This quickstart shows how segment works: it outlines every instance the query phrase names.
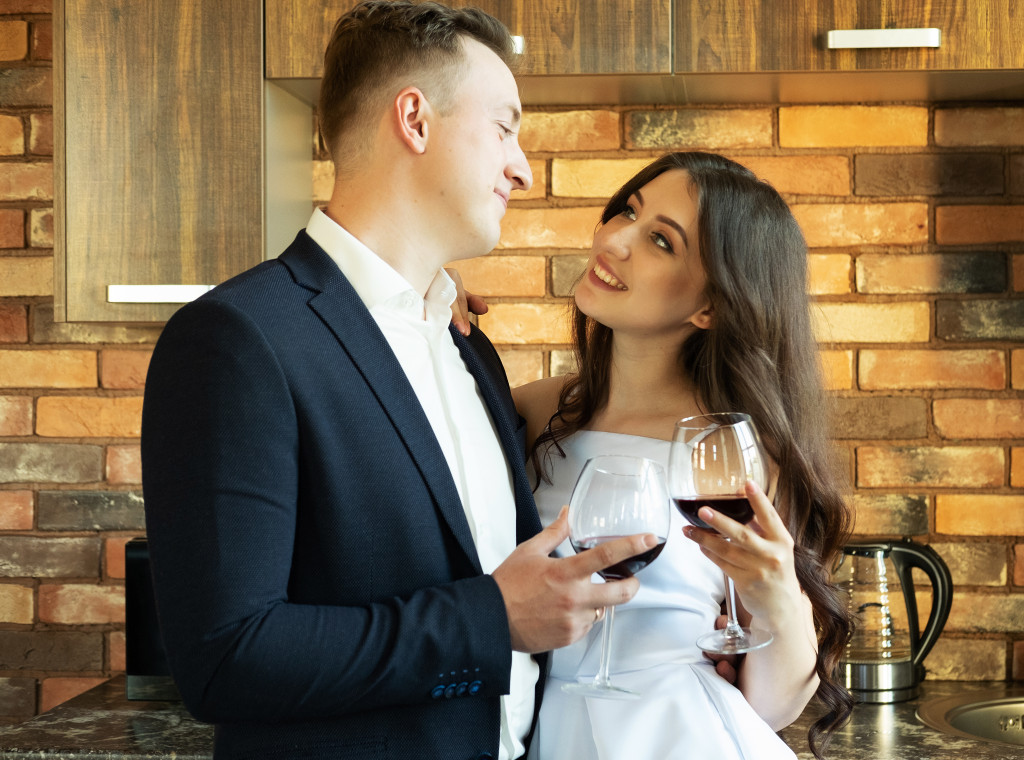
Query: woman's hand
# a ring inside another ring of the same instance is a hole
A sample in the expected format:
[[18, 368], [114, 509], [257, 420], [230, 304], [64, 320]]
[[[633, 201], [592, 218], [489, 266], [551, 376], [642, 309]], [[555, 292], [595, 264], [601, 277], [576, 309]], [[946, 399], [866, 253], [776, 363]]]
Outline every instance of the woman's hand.
[[719, 534], [689, 526], [684, 527], [684, 534], [699, 545], [703, 553], [733, 579], [744, 610], [760, 621], [760, 626], [775, 632], [776, 626], [786, 625], [794, 613], [803, 607], [801, 590], [795, 573], [794, 542], [781, 518], [762, 490], [752, 482], [748, 482], [745, 491], [755, 517], [745, 526], [707, 507], [700, 508], [699, 517], [717, 530]]
[[466, 291], [458, 271], [453, 268], [444, 268], [455, 283], [457, 290], [456, 300], [451, 304], [452, 314], [452, 323], [462, 335], [468, 336], [470, 329], [470, 314], [478, 315], [485, 314], [488, 310], [488, 306], [482, 297]]
[[[701, 551], [734, 580], [738, 595], [737, 614], [743, 624], [771, 631], [774, 639], [768, 647], [747, 653], [734, 662], [736, 683], [754, 709], [777, 731], [795, 720], [812, 696], [818, 684], [815, 668], [817, 642], [810, 600], [801, 590], [795, 571], [794, 542], [782, 520], [762, 490], [749, 481], [744, 490], [754, 512], [753, 520], [745, 526], [704, 506], [698, 516], [722, 534], [687, 526], [683, 532], [701, 547]], [[727, 679], [733, 675], [721, 661], [715, 667]]]

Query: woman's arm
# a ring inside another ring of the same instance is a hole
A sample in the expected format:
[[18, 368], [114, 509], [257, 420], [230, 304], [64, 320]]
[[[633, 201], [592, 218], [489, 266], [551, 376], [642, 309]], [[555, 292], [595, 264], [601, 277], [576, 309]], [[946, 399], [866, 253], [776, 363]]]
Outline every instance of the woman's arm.
[[755, 710], [776, 730], [786, 727], [799, 716], [819, 685], [815, 670], [817, 646], [810, 600], [801, 590], [795, 571], [793, 540], [772, 504], [758, 487], [748, 482], [747, 493], [756, 518], [745, 526], [707, 508], [701, 510], [700, 517], [717, 528], [721, 535], [688, 526], [683, 532], [702, 547], [702, 552], [733, 578], [741, 604], [739, 613], [743, 624], [769, 630], [775, 638], [768, 647], [748, 653], [739, 665], [738, 686]]

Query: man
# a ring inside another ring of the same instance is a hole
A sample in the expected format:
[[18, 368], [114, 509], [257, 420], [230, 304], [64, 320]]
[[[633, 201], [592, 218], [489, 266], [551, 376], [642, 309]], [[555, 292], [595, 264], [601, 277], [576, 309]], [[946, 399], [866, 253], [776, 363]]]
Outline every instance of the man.
[[588, 632], [605, 605], [624, 602], [636, 592], [636, 581], [592, 585], [592, 572], [653, 546], [653, 536], [629, 537], [562, 561], [547, 556], [566, 536], [565, 516], [542, 533], [523, 466], [522, 430], [495, 350], [475, 328], [466, 338], [448, 325], [454, 290], [441, 265], [492, 250], [511, 191], [528, 189], [533, 178], [517, 140], [520, 110], [507, 29], [482, 12], [404, 3], [368, 2], [341, 18], [327, 50], [320, 106], [321, 132], [336, 162], [336, 185], [326, 210], [318, 210], [282, 257], [242, 274], [182, 309], [170, 320], [154, 352], [147, 384], [142, 435], [147, 522], [158, 608], [171, 668], [186, 705], [198, 718], [215, 723], [216, 758], [515, 758], [526, 752], [540, 675], [534, 654], [569, 643]]

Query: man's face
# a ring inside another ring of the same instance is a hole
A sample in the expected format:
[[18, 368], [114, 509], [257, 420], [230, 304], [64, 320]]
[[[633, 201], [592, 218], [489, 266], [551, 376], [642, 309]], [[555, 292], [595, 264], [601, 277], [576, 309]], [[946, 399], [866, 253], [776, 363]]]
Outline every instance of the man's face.
[[518, 142], [521, 108], [516, 82], [510, 71], [498, 56], [481, 43], [468, 39], [463, 42], [465, 53], [462, 81], [456, 86], [451, 109], [439, 117], [427, 148], [437, 204], [437, 220], [451, 246], [450, 260], [469, 258], [487, 253], [494, 248], [500, 236], [500, 223], [513, 190], [528, 190], [532, 184], [532, 175], [526, 158]]

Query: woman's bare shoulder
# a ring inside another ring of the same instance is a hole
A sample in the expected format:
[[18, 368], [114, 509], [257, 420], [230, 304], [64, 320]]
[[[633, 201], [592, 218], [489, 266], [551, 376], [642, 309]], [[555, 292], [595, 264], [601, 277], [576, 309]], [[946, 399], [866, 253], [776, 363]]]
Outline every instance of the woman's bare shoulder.
[[557, 410], [559, 398], [562, 389], [569, 378], [568, 376], [558, 376], [545, 378], [531, 382], [513, 389], [512, 393], [518, 412], [526, 419], [530, 426], [542, 428]]

